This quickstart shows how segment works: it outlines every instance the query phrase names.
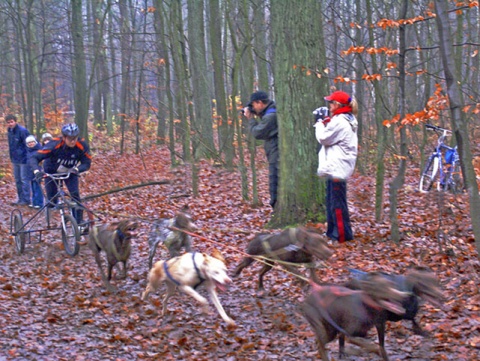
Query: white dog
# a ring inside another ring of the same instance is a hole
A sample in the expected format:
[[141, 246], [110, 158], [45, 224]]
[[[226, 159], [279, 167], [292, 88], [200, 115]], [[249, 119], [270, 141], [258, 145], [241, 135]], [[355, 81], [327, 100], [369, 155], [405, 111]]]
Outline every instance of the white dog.
[[235, 323], [226, 313], [220, 303], [215, 289], [218, 288], [222, 291], [233, 281], [227, 276], [227, 270], [224, 259], [218, 251], [212, 256], [196, 252], [184, 254], [165, 261], [157, 261], [149, 273], [148, 280], [148, 284], [142, 295], [142, 300], [146, 300], [150, 292], [154, 291], [164, 282], [167, 286], [167, 291], [163, 300], [162, 315], [166, 312], [168, 299], [174, 294], [177, 287], [183, 292], [191, 296], [202, 304], [204, 312], [208, 312], [208, 303], [207, 299], [198, 293], [195, 289], [199, 285], [204, 284], [216, 308], [223, 320], [229, 324], [234, 325]]

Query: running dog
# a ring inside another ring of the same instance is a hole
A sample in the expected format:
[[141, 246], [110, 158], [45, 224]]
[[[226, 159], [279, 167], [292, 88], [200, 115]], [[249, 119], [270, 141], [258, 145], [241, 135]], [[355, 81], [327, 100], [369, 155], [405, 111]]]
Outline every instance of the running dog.
[[[440, 307], [443, 296], [437, 279], [434, 273], [429, 269], [421, 267], [416, 267], [409, 270], [403, 275], [381, 273], [381, 275], [392, 282], [397, 290], [410, 293], [410, 295], [402, 301], [402, 305], [405, 309], [405, 313], [399, 314], [388, 312], [386, 320], [396, 322], [402, 320], [411, 320], [413, 327], [413, 332], [418, 335], [425, 336], [429, 334], [422, 329], [415, 319], [420, 307], [420, 299], [425, 300], [435, 306]], [[349, 269], [354, 278], [347, 282], [345, 286], [354, 289], [359, 289], [358, 282], [368, 277], [369, 273], [353, 269]]]
[[[385, 323], [388, 311], [400, 315], [406, 311], [402, 306], [402, 300], [410, 294], [396, 290], [394, 283], [377, 273], [371, 273], [363, 280], [358, 282], [360, 290], [353, 290], [345, 287], [332, 285], [319, 285], [311, 281], [313, 291], [306, 299], [302, 305], [302, 309], [316, 336], [319, 355], [323, 361], [329, 361], [325, 345], [333, 340], [340, 333], [340, 359], [344, 352], [344, 339], [346, 335], [351, 342], [368, 350], [377, 352], [382, 356], [383, 360], [388, 361], [388, 357], [384, 347]], [[379, 342], [379, 347], [364, 339], [369, 331], [374, 325], [377, 330]]]
[[[326, 241], [322, 236], [315, 232], [311, 231], [304, 227], [286, 229], [280, 233], [270, 234], [261, 233], [255, 236], [247, 247], [246, 253], [253, 256], [263, 256], [267, 258], [259, 274], [258, 287], [258, 291], [264, 291], [263, 282], [263, 276], [272, 268], [274, 263], [277, 262], [284, 266], [289, 271], [295, 274], [300, 274], [297, 270], [289, 264], [311, 264], [314, 256], [322, 260], [328, 259], [333, 253], [328, 247]], [[249, 266], [255, 260], [251, 257], [245, 257], [234, 270], [234, 277], [237, 277], [245, 267]], [[310, 273], [313, 280], [319, 284], [314, 268], [310, 268]]]
[[163, 300], [162, 315], [166, 313], [168, 300], [175, 292], [177, 287], [183, 292], [191, 296], [201, 303], [204, 312], [208, 312], [208, 302], [206, 298], [201, 295], [195, 290], [199, 285], [204, 284], [218, 312], [224, 321], [231, 325], [236, 324], [225, 312], [217, 296], [216, 287], [223, 292], [232, 281], [227, 274], [227, 269], [223, 257], [217, 252], [210, 256], [202, 253], [195, 252], [186, 254], [164, 261], [162, 260], [155, 263], [148, 276], [148, 284], [142, 295], [142, 300], [146, 300], [149, 294], [155, 291], [164, 282], [167, 287], [167, 292]]
[[[169, 251], [171, 258], [179, 256], [182, 248], [185, 248], [185, 252], [191, 252], [191, 236], [181, 231], [182, 230], [192, 232], [197, 229], [196, 225], [193, 222], [189, 210], [188, 205], [186, 205], [170, 219], [161, 219], [154, 223], [154, 225], [148, 241], [149, 247], [149, 269], [152, 269], [153, 260], [158, 244], [163, 243]], [[177, 229], [172, 229], [169, 227], [174, 227]]]
[[[96, 262], [100, 271], [102, 279], [109, 291], [116, 289], [109, 283], [112, 277], [112, 268], [119, 262], [123, 262], [123, 273], [122, 278], [126, 278], [127, 272], [127, 262], [131, 253], [131, 243], [132, 233], [139, 225], [135, 222], [128, 219], [108, 225], [103, 225], [98, 227], [94, 226], [89, 233], [89, 240], [88, 245], [94, 254]], [[107, 262], [108, 274], [106, 277], [102, 267], [102, 263], [100, 255], [101, 251], [105, 251]]]

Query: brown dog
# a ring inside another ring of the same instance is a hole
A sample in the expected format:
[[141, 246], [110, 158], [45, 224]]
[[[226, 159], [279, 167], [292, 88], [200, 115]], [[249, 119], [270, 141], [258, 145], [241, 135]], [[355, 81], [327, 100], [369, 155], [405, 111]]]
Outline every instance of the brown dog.
[[[393, 282], [387, 279], [381, 274], [370, 273], [365, 279], [358, 282], [360, 290], [354, 290], [340, 286], [328, 285], [322, 286], [312, 282], [312, 292], [301, 305], [307, 319], [316, 335], [319, 355], [323, 361], [329, 361], [325, 345], [333, 340], [337, 334], [349, 337], [350, 341], [370, 351], [379, 352], [384, 361], [389, 361], [384, 347], [385, 325], [388, 311], [398, 314], [402, 314], [406, 311], [402, 306], [402, 301], [410, 294], [396, 290]], [[363, 339], [374, 325], [378, 331], [379, 347]], [[340, 340], [340, 359], [344, 351], [344, 340], [343, 336]]]
[[[92, 228], [89, 235], [89, 248], [93, 251], [97, 265], [101, 273], [102, 279], [109, 291], [113, 291], [114, 289], [109, 282], [112, 277], [112, 269], [118, 262], [122, 262], [124, 270], [122, 278], [126, 278], [127, 270], [127, 260], [129, 259], [131, 252], [131, 244], [132, 232], [139, 226], [136, 222], [129, 220], [125, 220], [108, 225], [104, 225]], [[102, 267], [101, 259], [100, 255], [101, 251], [105, 251], [107, 260], [108, 275], [106, 277]]]
[[[390, 274], [384, 273], [379, 273], [384, 277], [392, 282], [397, 290], [410, 293], [410, 295], [402, 301], [402, 305], [405, 309], [405, 313], [400, 315], [392, 312], [387, 312], [387, 321], [411, 320], [414, 333], [419, 335], [426, 336], [428, 335], [415, 320], [420, 307], [420, 299], [425, 300], [438, 307], [441, 307], [441, 303], [443, 296], [437, 279], [434, 273], [429, 269], [421, 267], [416, 267], [407, 271], [405, 275]], [[352, 289], [359, 289], [358, 282], [369, 277], [369, 273], [353, 269], [348, 269], [355, 277], [345, 284], [345, 286]]]
[[[286, 229], [280, 233], [270, 234], [261, 233], [255, 236], [247, 247], [246, 253], [253, 256], [263, 256], [267, 258], [259, 274], [258, 287], [258, 291], [263, 291], [263, 276], [272, 268], [274, 263], [279, 263], [292, 273], [300, 274], [291, 264], [311, 264], [314, 256], [322, 260], [328, 259], [333, 253], [329, 248], [325, 239], [318, 233], [311, 231], [304, 227]], [[235, 269], [233, 273], [235, 278], [239, 275], [245, 267], [249, 266], [255, 260], [251, 257], [245, 257]], [[310, 273], [313, 280], [318, 283], [320, 282], [316, 276], [314, 268], [310, 268]]]

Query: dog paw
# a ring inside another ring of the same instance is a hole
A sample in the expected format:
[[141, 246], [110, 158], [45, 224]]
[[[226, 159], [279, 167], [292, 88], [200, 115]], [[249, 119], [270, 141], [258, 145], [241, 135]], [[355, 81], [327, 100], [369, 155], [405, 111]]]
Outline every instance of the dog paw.
[[256, 295], [258, 298], [265, 298], [267, 294], [266, 290], [262, 289], [258, 289], [260, 290], [257, 290]]
[[114, 286], [108, 283], [105, 285], [107, 290], [111, 293], [115, 293], [117, 292], [117, 288]]
[[235, 326], [236, 324], [234, 320], [230, 318], [223, 320], [227, 323], [228, 323], [229, 326]]

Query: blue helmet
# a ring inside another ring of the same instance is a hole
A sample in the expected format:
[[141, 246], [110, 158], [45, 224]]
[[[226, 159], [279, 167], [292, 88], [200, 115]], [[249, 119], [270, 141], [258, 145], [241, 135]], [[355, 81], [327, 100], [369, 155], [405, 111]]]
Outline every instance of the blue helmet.
[[61, 131], [64, 136], [67, 136], [74, 137], [78, 136], [80, 131], [79, 130], [78, 126], [74, 123], [68, 123], [63, 125]]

